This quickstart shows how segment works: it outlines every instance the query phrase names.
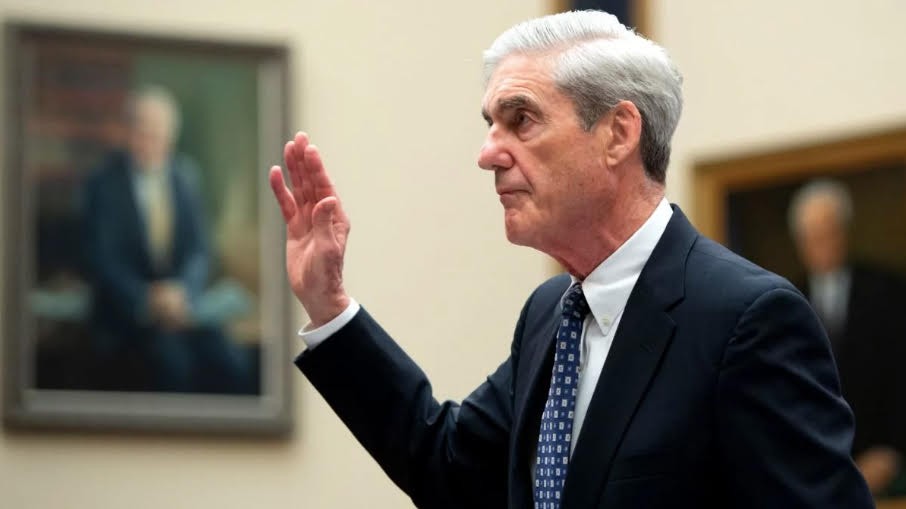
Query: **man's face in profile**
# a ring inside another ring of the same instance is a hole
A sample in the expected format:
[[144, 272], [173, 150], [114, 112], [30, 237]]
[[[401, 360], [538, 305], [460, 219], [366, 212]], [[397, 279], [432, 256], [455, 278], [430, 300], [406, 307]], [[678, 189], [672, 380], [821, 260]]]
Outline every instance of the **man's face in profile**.
[[162, 168], [166, 163], [170, 155], [174, 128], [172, 115], [166, 107], [153, 99], [139, 99], [136, 104], [129, 135], [129, 149], [140, 168], [147, 171]]
[[511, 55], [500, 63], [489, 81], [483, 101], [482, 113], [490, 126], [477, 163], [482, 169], [495, 171], [495, 187], [505, 211], [505, 226], [508, 239], [515, 244], [524, 245], [548, 252], [563, 236], [564, 229], [586, 228], [589, 221], [600, 222], [600, 217], [595, 217], [611, 199], [614, 187], [603, 165], [603, 148], [607, 135], [597, 126], [590, 132], [585, 131], [580, 124], [572, 101], [558, 89], [552, 78], [554, 58], [538, 55]]
[[821, 274], [831, 272], [841, 267], [846, 260], [847, 240], [846, 230], [841, 217], [838, 205], [832, 197], [818, 195], [812, 198], [802, 205], [796, 225], [796, 244], [803, 263], [810, 274]]

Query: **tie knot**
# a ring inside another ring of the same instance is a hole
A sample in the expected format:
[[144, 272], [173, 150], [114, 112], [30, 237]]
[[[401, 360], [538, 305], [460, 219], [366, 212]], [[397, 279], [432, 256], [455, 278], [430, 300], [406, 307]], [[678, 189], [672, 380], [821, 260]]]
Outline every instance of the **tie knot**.
[[589, 313], [589, 306], [582, 290], [581, 283], [576, 282], [569, 290], [563, 300], [563, 304], [562, 315], [573, 318], [582, 319]]

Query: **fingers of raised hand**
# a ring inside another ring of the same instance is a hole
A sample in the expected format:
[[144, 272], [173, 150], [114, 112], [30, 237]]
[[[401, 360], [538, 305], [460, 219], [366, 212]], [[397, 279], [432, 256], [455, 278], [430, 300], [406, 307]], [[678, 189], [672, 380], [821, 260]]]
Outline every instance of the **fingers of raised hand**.
[[306, 133], [300, 132], [284, 146], [284, 157], [293, 187], [293, 193], [299, 206], [313, 205], [327, 196], [336, 196], [336, 192], [330, 179], [325, 169], [318, 149], [310, 143], [310, 139]]
[[303, 169], [300, 165], [296, 157], [295, 150], [295, 142], [291, 140], [284, 145], [284, 159], [285, 163], [292, 187], [291, 191], [300, 207], [304, 200], [302, 192], [303, 180]]
[[310, 145], [304, 150], [304, 156], [306, 164], [308, 181], [312, 187], [313, 199], [318, 202], [328, 197], [338, 197], [332, 182], [324, 167], [320, 154], [316, 146]]
[[317, 204], [327, 198], [335, 198], [328, 208], [330, 212], [329, 216], [343, 223], [348, 223], [333, 184], [325, 169], [318, 148], [310, 143], [307, 133], [300, 132], [284, 146], [284, 158], [292, 186], [291, 192], [285, 187], [278, 166], [271, 170], [270, 182], [285, 219], [288, 223], [295, 216], [303, 216], [301, 226], [306, 232], [312, 225], [311, 213]]
[[305, 156], [306, 151], [310, 145], [310, 141], [308, 135], [303, 132], [298, 132], [290, 143], [294, 164], [297, 170], [298, 181], [294, 179], [293, 184], [302, 195], [302, 199], [308, 204], [314, 205], [317, 200], [315, 199], [311, 179], [311, 169]]
[[296, 201], [284, 182], [282, 172], [279, 166], [274, 166], [270, 169], [269, 178], [269, 183], [280, 207], [285, 221], [288, 222], [292, 219], [296, 212]]

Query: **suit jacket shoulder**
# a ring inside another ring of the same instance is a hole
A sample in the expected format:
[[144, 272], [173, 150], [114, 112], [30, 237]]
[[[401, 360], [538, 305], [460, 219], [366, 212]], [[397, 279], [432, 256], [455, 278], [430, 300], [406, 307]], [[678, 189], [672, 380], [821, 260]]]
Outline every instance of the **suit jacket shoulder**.
[[[690, 313], [706, 313], [710, 319], [721, 321], [727, 329], [732, 328], [747, 309], [760, 297], [770, 291], [779, 290], [789, 291], [801, 298], [801, 292], [787, 280], [780, 276], [768, 271], [731, 251], [725, 247], [705, 237], [699, 235], [689, 253], [686, 265], [685, 278], [685, 297], [683, 304]], [[729, 335], [717, 336], [727, 341]]]

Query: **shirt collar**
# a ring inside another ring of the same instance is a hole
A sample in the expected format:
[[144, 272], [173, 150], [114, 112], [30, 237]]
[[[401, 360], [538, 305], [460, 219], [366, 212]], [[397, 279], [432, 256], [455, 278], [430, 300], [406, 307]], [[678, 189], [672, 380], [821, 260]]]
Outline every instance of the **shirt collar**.
[[158, 167], [146, 168], [143, 169], [133, 157], [130, 154], [127, 158], [127, 165], [133, 180], [139, 180], [145, 182], [151, 181], [164, 180], [169, 173], [169, 163]]
[[[630, 294], [645, 265], [668, 224], [673, 212], [666, 198], [663, 198], [646, 222], [612, 254], [597, 266], [582, 282], [582, 288], [592, 315], [604, 334], [607, 335], [626, 305]], [[579, 281], [575, 277], [571, 276], [573, 283]]]
[[818, 298], [834, 292], [841, 291], [848, 288], [851, 279], [850, 270], [846, 267], [841, 267], [830, 272], [819, 274], [812, 274], [809, 278], [810, 294]]

